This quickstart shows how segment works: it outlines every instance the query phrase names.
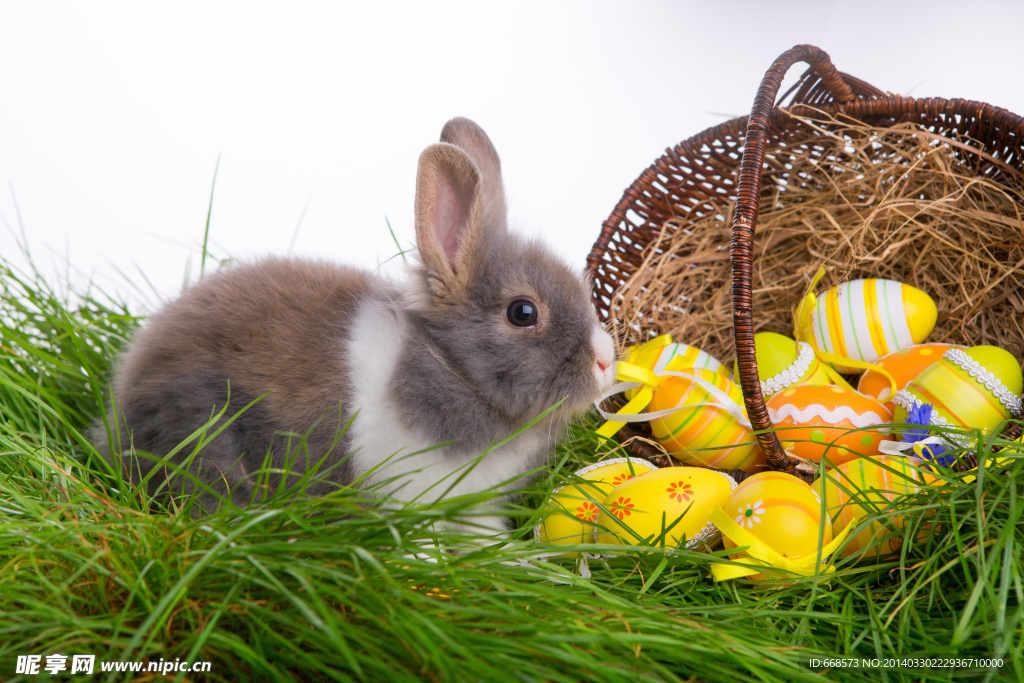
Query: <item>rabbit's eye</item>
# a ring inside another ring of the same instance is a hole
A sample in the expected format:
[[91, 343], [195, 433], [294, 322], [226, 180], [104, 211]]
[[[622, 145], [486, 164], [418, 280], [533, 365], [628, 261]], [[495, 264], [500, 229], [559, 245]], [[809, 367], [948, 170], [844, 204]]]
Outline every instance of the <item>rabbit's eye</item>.
[[531, 301], [527, 299], [516, 299], [508, 307], [506, 311], [506, 315], [509, 322], [513, 325], [519, 327], [532, 327], [536, 325], [538, 317], [538, 313], [536, 305]]

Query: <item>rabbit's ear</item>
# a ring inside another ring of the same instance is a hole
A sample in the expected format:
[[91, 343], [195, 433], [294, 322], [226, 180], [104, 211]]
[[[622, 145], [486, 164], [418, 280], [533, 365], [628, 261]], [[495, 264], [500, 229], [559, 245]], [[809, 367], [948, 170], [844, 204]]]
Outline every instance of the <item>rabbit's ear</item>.
[[453, 144], [440, 143], [429, 146], [420, 156], [416, 185], [415, 216], [417, 242], [421, 258], [430, 278], [435, 294], [454, 293], [468, 284], [469, 269], [482, 237], [484, 199], [481, 190], [482, 185], [480, 172], [466, 152]]
[[484, 220], [489, 229], [506, 229], [507, 212], [502, 180], [500, 159], [491, 141], [483, 129], [470, 119], [457, 117], [447, 122], [441, 131], [441, 141], [455, 145], [467, 153], [480, 171], [483, 200]]

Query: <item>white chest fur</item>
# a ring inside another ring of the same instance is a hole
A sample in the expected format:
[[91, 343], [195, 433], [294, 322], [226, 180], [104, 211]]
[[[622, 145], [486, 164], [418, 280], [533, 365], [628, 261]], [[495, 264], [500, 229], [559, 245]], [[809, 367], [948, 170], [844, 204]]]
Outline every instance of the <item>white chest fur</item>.
[[487, 453], [465, 453], [455, 444], [440, 447], [425, 435], [403, 424], [397, 407], [387, 391], [407, 336], [407, 330], [400, 314], [385, 302], [371, 301], [363, 304], [355, 317], [349, 343], [346, 352], [352, 386], [352, 408], [358, 411], [349, 430], [354, 474], [360, 486], [380, 484], [385, 492], [402, 501], [427, 501], [496, 489], [509, 480], [523, 474], [537, 462], [536, 454], [547, 446], [548, 432], [539, 425], [502, 446]]

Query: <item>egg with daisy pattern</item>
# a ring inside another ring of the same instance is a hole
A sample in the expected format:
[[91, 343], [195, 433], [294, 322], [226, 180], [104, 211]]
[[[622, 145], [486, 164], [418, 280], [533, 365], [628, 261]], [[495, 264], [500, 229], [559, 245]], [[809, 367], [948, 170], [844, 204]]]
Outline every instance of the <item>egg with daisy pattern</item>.
[[[795, 561], [817, 552], [820, 542], [823, 547], [832, 540], [832, 528], [828, 515], [823, 515], [821, 500], [812, 487], [800, 478], [782, 472], [768, 471], [753, 475], [741, 482], [733, 492], [724, 508], [728, 516], [762, 542], [788, 559]], [[726, 549], [736, 548], [737, 544], [727, 537], [722, 541]], [[746, 552], [729, 555], [733, 560], [744, 560]], [[754, 580], [767, 578], [763, 573], [747, 577]]]

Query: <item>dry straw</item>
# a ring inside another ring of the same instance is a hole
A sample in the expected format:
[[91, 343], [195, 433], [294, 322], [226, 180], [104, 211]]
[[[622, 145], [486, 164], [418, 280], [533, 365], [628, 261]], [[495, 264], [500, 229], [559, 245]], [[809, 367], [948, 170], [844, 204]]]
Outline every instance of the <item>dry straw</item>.
[[[967, 137], [943, 137], [910, 122], [882, 128], [816, 111], [811, 117], [786, 114], [821, 134], [812, 144], [786, 145], [785, 140], [769, 140], [754, 247], [753, 310], [757, 329], [792, 334], [794, 309], [819, 265], [830, 271], [819, 287], [861, 277], [889, 278], [914, 285], [935, 298], [940, 318], [929, 340], [974, 345], [993, 343], [1024, 359], [1024, 173], [988, 155]], [[690, 224], [664, 224], [661, 234], [644, 249], [644, 262], [613, 296], [609, 317], [618, 323], [620, 344], [628, 345], [658, 332], [697, 346], [729, 363], [733, 356], [729, 247], [734, 203], [723, 201], [717, 210]], [[991, 179], [993, 167], [999, 170], [998, 182]]]

